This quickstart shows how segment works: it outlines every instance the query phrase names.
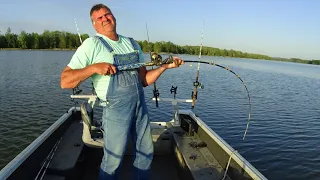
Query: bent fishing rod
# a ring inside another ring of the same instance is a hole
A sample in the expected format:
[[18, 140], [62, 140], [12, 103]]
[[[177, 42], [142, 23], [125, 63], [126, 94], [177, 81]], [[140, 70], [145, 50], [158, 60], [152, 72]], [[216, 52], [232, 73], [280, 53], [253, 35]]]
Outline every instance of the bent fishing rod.
[[[170, 64], [174, 62], [174, 58], [171, 55], [167, 58], [163, 60], [162, 59], [161, 55], [157, 54], [158, 53], [153, 53], [151, 56], [151, 60], [150, 62], [142, 63], [129, 64], [116, 66], [117, 71], [132, 70], [137, 69], [144, 66], [160, 66], [166, 64]], [[243, 138], [244, 141], [249, 125], [249, 124], [251, 117], [251, 100], [249, 92], [247, 87], [245, 83], [238, 74], [237, 74], [228, 67], [223, 66], [215, 63], [216, 62], [209, 62], [203, 61], [197, 60], [199, 61], [191, 60], [184, 60], [184, 62], [189, 63], [199, 63], [206, 64], [219, 67], [224, 69], [230, 72], [236, 76], [242, 83], [247, 93], [248, 101], [249, 104], [248, 119], [246, 128]], [[201, 86], [201, 84], [199, 83], [194, 83], [194, 86]]]
[[[198, 63], [198, 67], [196, 76], [196, 80], [193, 84], [194, 88], [194, 90], [192, 94], [192, 110], [194, 107], [195, 101], [197, 98], [197, 91], [198, 87], [203, 88], [202, 84], [198, 82], [199, 73], [200, 69], [200, 63], [216, 66], [224, 69], [234, 74], [242, 83], [245, 88], [247, 93], [249, 106], [248, 119], [246, 129], [243, 138], [244, 141], [249, 125], [249, 124], [251, 117], [251, 101], [249, 92], [244, 82], [240, 77], [240, 76], [233, 71], [229, 68], [215, 63], [213, 62], [214, 61], [210, 62], [201, 61], [201, 52], [203, 44], [202, 45], [203, 37], [203, 29], [202, 31], [201, 44], [200, 48], [200, 52], [199, 56], [198, 61], [190, 60], [184, 60], [184, 62], [191, 63]], [[117, 70], [121, 71], [126, 70], [132, 70], [137, 69], [144, 66], [160, 66], [164, 64], [169, 64], [173, 63], [173, 58], [171, 55], [167, 58], [163, 60], [162, 61], [162, 57], [159, 54], [155, 53], [151, 54], [151, 51], [149, 51], [151, 60], [150, 62], [142, 63], [129, 64], [116, 66]], [[156, 101], [156, 105], [158, 108], [158, 100], [159, 94], [155, 84], [154, 85], [154, 94]], [[77, 86], [78, 87], [73, 88], [73, 94], [77, 94], [81, 93], [82, 90]], [[77, 26], [76, 19], [74, 18], [78, 34], [80, 41], [81, 45], [83, 42]], [[92, 83], [92, 91], [94, 95], [94, 88]], [[149, 44], [149, 35], [148, 37], [148, 46]], [[147, 26], [146, 24], [146, 28], [148, 32]]]

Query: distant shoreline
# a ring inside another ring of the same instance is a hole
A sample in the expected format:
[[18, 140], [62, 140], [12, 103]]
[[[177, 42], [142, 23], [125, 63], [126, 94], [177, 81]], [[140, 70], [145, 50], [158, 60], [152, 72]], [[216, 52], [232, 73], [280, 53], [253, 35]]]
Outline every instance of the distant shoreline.
[[[19, 34], [12, 33], [10, 27], [5, 34], [0, 34], [0, 50], [6, 50], [10, 51], [14, 50], [21, 51], [31, 50], [36, 51], [75, 51], [82, 43], [85, 39], [89, 38], [89, 35], [85, 34], [80, 35], [68, 32], [60, 31], [51, 31], [45, 30], [42, 34], [34, 33], [27, 33], [23, 31]], [[185, 45], [181, 46], [173, 43], [169, 41], [151, 42], [144, 40], [135, 40], [139, 45], [141, 49], [144, 53], [153, 52], [162, 52], [165, 54], [173, 54], [200, 55], [200, 49], [202, 50], [201, 55], [217, 57], [243, 58], [260, 60], [259, 59], [265, 60], [280, 61], [300, 63], [320, 65], [320, 60], [306, 60], [298, 58], [290, 58], [272, 57], [265, 55], [254, 53], [249, 53], [231, 49], [222, 49], [213, 47], [194, 45]]]
[[[63, 49], [64, 48], [45, 49], [32, 49], [14, 48], [0, 48], [0, 52], [1, 50], [18, 51], [74, 51], [77, 49], [71, 49], [67, 48]], [[220, 57], [237, 58], [241, 58], [257, 60], [277, 61], [286, 62], [290, 62], [304, 64], [316, 65], [320, 65], [320, 64], [317, 64], [309, 63], [313, 61], [307, 60], [305, 60], [298, 62], [288, 60], [270, 59], [258, 59], [246, 57], [239, 57], [221, 56], [212, 56], [215, 57]], [[162, 52], [158, 54], [172, 54], [167, 52], [166, 52]], [[184, 54], [187, 55], [193, 55], [191, 54]], [[312, 60], [315, 61], [320, 61], [318, 60]], [[145, 52], [143, 53], [147, 53], [149, 52]]]

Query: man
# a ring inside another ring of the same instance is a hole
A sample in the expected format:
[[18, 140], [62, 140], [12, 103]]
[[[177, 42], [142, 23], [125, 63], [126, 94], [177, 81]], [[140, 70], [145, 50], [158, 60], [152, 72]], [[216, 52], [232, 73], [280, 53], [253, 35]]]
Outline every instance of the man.
[[108, 7], [102, 4], [97, 4], [91, 8], [90, 15], [93, 26], [97, 32], [97, 36], [86, 39], [81, 46], [77, 49], [70, 62], [61, 74], [61, 88], [74, 88], [89, 77], [92, 78], [93, 84], [102, 106], [103, 106], [102, 129], [104, 136], [104, 156], [102, 160], [99, 177], [101, 179], [116, 179], [118, 170], [125, 151], [128, 137], [130, 135], [134, 143], [135, 155], [134, 163], [135, 173], [135, 179], [148, 179], [151, 164], [153, 157], [153, 146], [148, 114], [144, 96], [143, 87], [147, 86], [155, 82], [166, 69], [175, 68], [185, 62], [179, 58], [174, 56], [174, 62], [149, 71], [144, 66], [134, 71], [117, 71], [116, 66], [126, 64], [143, 62], [143, 55], [140, 47], [134, 40], [117, 34], [116, 29], [116, 20], [111, 11]]

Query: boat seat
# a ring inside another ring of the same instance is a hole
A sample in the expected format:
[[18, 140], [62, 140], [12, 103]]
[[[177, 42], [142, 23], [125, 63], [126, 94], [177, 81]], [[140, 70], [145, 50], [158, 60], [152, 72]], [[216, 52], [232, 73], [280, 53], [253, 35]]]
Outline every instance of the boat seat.
[[103, 139], [103, 135], [101, 129], [100, 130], [101, 124], [97, 123], [94, 123], [94, 122], [92, 118], [93, 110], [89, 103], [85, 102], [80, 105], [81, 116], [83, 121], [83, 127], [82, 140], [86, 146], [96, 148], [103, 148], [103, 143], [104, 145]]

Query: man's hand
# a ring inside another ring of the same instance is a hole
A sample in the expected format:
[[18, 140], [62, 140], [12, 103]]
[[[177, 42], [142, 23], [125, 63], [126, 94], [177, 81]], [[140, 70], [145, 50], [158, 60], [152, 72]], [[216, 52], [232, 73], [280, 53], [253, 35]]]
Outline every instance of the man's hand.
[[176, 68], [179, 67], [179, 66], [184, 64], [184, 61], [178, 57], [173, 57], [173, 63], [168, 64], [164, 64], [160, 67], [162, 67], [166, 69]]
[[107, 75], [111, 75], [116, 73], [116, 71], [117, 71], [115, 66], [111, 64], [107, 63], [95, 63], [97, 64], [93, 64], [95, 71], [97, 74], [105, 76]]

